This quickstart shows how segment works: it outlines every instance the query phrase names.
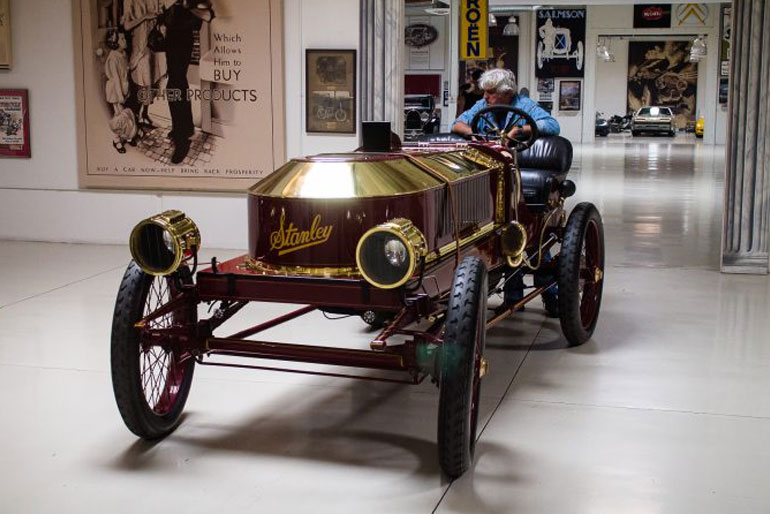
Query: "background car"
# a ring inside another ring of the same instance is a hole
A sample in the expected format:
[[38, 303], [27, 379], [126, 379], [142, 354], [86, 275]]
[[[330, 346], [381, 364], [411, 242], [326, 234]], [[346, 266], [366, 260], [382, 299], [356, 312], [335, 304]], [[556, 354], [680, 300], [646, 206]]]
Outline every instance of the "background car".
[[405, 125], [404, 135], [406, 141], [413, 141], [418, 139], [422, 135], [440, 132], [441, 120], [440, 110], [436, 109], [434, 97], [430, 94], [412, 94], [410, 95], [405, 95], [404, 121]]
[[647, 106], [639, 109], [635, 114], [632, 121], [631, 131], [633, 136], [638, 136], [643, 133], [664, 134], [671, 136], [675, 136], [676, 131], [673, 114], [669, 107], [655, 106]]
[[704, 116], [700, 116], [695, 124], [695, 127], [694, 132], [696, 137], [699, 138], [703, 138], [705, 122], [705, 120]]
[[595, 121], [595, 136], [599, 136], [604, 137], [608, 136], [611, 130], [610, 124], [606, 118], [603, 114], [597, 111]]

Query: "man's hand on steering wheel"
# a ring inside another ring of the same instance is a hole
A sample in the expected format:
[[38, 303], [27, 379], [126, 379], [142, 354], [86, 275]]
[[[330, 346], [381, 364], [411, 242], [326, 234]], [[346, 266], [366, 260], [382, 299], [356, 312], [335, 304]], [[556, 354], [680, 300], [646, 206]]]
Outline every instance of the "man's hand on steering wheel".
[[[539, 136], [536, 122], [527, 112], [507, 105], [493, 105], [480, 110], [474, 117], [470, 125], [474, 135], [480, 136], [490, 139], [500, 139], [502, 143], [518, 151], [523, 151], [530, 147]], [[507, 120], [509, 112], [513, 114], [503, 128], [499, 127], [496, 118], [504, 116]], [[484, 131], [480, 130], [482, 118], [486, 123]]]

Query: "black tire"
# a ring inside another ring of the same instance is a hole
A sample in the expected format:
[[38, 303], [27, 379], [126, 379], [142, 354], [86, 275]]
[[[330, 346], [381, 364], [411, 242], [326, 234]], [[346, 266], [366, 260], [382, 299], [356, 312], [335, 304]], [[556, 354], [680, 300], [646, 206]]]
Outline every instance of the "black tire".
[[570, 346], [576, 346], [582, 344], [592, 336], [597, 322], [600, 309], [604, 279], [604, 246], [603, 225], [601, 217], [595, 206], [589, 203], [579, 203], [572, 212], [566, 226], [559, 256], [558, 283], [559, 316], [562, 330]]
[[640, 134], [640, 132], [635, 130], [632, 130], [632, 136], [634, 137], [638, 137]]
[[[183, 358], [171, 349], [156, 345], [143, 347], [139, 330], [135, 328], [135, 323], [167, 301], [177, 288], [177, 281], [191, 282], [190, 272], [185, 267], [171, 277], [156, 277], [146, 274], [132, 260], [125, 273], [117, 297], [113, 321], [111, 345], [111, 363], [113, 390], [119, 411], [128, 429], [141, 438], [151, 440], [164, 437], [175, 429], [178, 423], [189, 393], [193, 375], [195, 361], [190, 355]], [[176, 322], [196, 322], [197, 313], [193, 310], [180, 309], [156, 320], [160, 329]]]
[[466, 257], [457, 269], [454, 276], [446, 318], [444, 338], [440, 356], [438, 443], [439, 460], [442, 470], [451, 478], [457, 478], [467, 470], [472, 461], [475, 448], [480, 392], [480, 372], [486, 332], [486, 312], [488, 279], [485, 264], [478, 257]]
[[390, 320], [393, 316], [393, 314], [389, 312], [373, 311], [365, 311], [365, 312], [361, 314], [361, 319], [368, 325], [374, 329], [382, 329]]

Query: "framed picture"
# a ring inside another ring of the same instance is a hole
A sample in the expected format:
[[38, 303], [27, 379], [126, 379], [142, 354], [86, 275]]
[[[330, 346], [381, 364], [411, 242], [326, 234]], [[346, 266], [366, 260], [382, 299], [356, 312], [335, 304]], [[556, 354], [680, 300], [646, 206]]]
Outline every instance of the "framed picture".
[[[204, 2], [73, 0], [79, 168], [80, 186], [121, 189], [243, 191], [285, 162], [282, 46], [283, 42], [282, 2], [278, 0], [236, 0]], [[156, 17], [160, 17], [169, 30], [156, 32]]]
[[579, 111], [581, 104], [581, 81], [561, 80], [559, 87], [559, 111]]
[[306, 49], [306, 131], [310, 133], [341, 133], [354, 134], [356, 130], [356, 50], [334, 50]]
[[20, 90], [0, 89], [0, 156], [7, 157], [31, 157], [28, 96], [28, 90]]
[[551, 101], [541, 101], [539, 102], [538, 102], [541, 108], [542, 108], [550, 114], [552, 113], [553, 107], [553, 102]]
[[12, 63], [11, 40], [11, 24], [9, 0], [0, 0], [0, 70], [10, 70]]
[[537, 78], [537, 89], [539, 92], [548, 93], [554, 91], [554, 78]]

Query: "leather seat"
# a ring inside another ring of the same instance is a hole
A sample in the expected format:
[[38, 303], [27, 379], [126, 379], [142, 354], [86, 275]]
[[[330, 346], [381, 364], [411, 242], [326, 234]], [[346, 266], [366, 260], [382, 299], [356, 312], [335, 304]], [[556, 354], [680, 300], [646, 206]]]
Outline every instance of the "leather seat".
[[572, 144], [567, 139], [560, 136], [542, 136], [530, 148], [519, 154], [518, 158], [521, 174], [523, 195], [527, 205], [534, 208], [546, 206], [554, 180], [559, 184], [565, 180], [571, 165], [573, 156]]

